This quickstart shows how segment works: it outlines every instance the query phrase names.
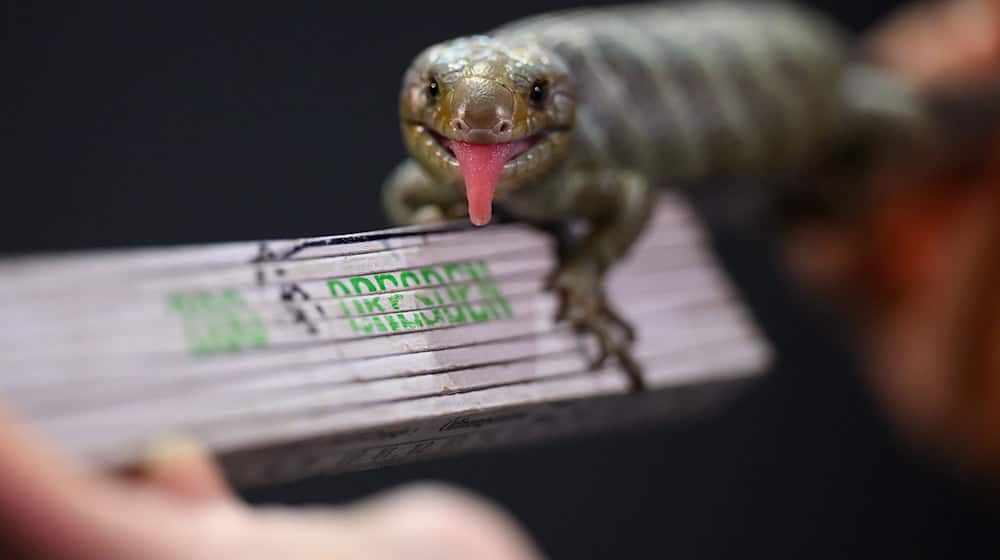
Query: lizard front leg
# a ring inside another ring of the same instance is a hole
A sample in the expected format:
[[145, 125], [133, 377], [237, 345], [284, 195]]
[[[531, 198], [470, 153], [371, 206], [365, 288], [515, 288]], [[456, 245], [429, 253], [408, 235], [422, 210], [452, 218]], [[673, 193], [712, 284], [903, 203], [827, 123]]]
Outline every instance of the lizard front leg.
[[[600, 367], [610, 355], [615, 355], [633, 383], [633, 389], [641, 389], [643, 385], [641, 370], [630, 349], [634, 336], [633, 326], [615, 310], [606, 297], [604, 280], [607, 270], [627, 254], [649, 221], [656, 201], [655, 192], [641, 174], [626, 170], [595, 169], [572, 172], [558, 187], [557, 205], [566, 215], [587, 221], [589, 232], [568, 251], [551, 280], [551, 287], [561, 295], [557, 319], [569, 321], [576, 330], [594, 335], [600, 346], [600, 352], [592, 366]], [[612, 331], [621, 329], [625, 342], [616, 341]]]
[[460, 191], [451, 186], [434, 180], [414, 160], [406, 159], [396, 167], [383, 184], [382, 193], [383, 208], [392, 225], [400, 226], [430, 224], [462, 218], [467, 215], [466, 205]]

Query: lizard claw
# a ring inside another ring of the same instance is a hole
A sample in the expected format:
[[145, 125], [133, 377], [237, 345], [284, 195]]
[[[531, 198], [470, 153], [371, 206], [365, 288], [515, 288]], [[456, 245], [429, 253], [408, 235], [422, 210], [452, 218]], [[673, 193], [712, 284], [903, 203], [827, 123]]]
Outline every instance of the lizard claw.
[[[549, 281], [550, 288], [559, 293], [559, 300], [556, 315], [556, 321], [568, 321], [577, 332], [591, 334], [595, 339], [599, 348], [597, 356], [591, 361], [591, 369], [601, 368], [610, 356], [615, 356], [632, 383], [634, 391], [644, 387], [640, 366], [631, 353], [631, 345], [635, 338], [635, 328], [616, 310], [611, 307], [604, 296], [601, 276], [595, 267], [582, 264], [568, 264], [560, 269]], [[625, 341], [617, 341], [613, 331], [617, 328]]]

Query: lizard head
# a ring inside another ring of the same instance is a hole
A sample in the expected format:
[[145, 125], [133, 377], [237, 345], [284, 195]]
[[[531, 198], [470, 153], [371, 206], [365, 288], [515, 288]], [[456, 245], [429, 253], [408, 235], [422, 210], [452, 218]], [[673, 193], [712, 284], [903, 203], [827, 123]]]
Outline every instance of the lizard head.
[[490, 222], [493, 201], [529, 184], [553, 169], [568, 154], [575, 109], [574, 93], [567, 71], [558, 58], [534, 46], [514, 46], [483, 35], [452, 40], [429, 47], [417, 56], [405, 73], [400, 98], [400, 120], [405, 145], [410, 155], [434, 178], [465, 190], [470, 220], [478, 226]]

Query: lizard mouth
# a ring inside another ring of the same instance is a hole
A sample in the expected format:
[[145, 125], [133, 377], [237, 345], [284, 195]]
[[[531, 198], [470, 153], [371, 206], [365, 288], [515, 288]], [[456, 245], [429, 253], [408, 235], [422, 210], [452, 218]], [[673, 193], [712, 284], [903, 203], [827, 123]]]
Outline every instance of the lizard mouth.
[[[477, 144], [484, 146], [494, 146], [505, 150], [507, 155], [503, 168], [504, 175], [515, 170], [521, 158], [527, 154], [541, 141], [548, 135], [549, 131], [543, 131], [521, 138], [506, 142], [487, 144]], [[456, 165], [460, 165], [459, 158], [455, 151], [456, 146], [473, 143], [457, 141], [428, 128], [427, 131], [430, 135], [444, 151], [444, 155]]]
[[506, 142], [476, 143], [445, 138], [439, 134], [433, 134], [440, 146], [444, 148], [448, 157], [456, 159], [465, 183], [469, 216], [472, 223], [478, 226], [485, 225], [491, 221], [493, 201], [498, 184], [505, 174], [514, 173], [518, 164], [518, 158], [525, 157], [542, 138], [541, 133]]
[[551, 168], [553, 163], [564, 150], [568, 136], [568, 130], [549, 128], [505, 142], [485, 143], [472, 143], [451, 138], [422, 123], [409, 123], [407, 136], [413, 153], [434, 174], [445, 180], [464, 183], [470, 221], [475, 225], [485, 225], [491, 221], [494, 196], [502, 197]]
[[[562, 144], [561, 140], [569, 131], [568, 127], [552, 127], [503, 143], [477, 145], [509, 146], [509, 152], [502, 169], [501, 180], [530, 175], [545, 166], [546, 160], [557, 151], [557, 146]], [[457, 179], [460, 166], [459, 159], [454, 149], [456, 145], [470, 144], [453, 139], [437, 131], [432, 127], [421, 122], [407, 121], [414, 147], [437, 172], [443, 172]]]

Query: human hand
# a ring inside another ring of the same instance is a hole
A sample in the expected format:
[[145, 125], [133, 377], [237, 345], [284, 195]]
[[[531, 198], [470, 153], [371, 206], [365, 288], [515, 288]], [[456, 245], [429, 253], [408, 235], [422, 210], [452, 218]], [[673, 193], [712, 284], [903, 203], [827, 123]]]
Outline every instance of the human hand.
[[947, 88], [988, 77], [995, 79], [1000, 68], [1000, 59], [996, 56], [1000, 47], [1000, 0], [928, 0], [907, 5], [872, 36], [871, 46], [873, 53], [881, 61], [921, 88]]
[[457, 559], [534, 560], [542, 557], [515, 523], [498, 509], [466, 493], [440, 485], [415, 485], [373, 497], [345, 508], [253, 508], [240, 501], [228, 487], [212, 458], [189, 442], [164, 442], [153, 450], [134, 479], [87, 471], [42, 444], [41, 440], [0, 409], [0, 557], [85, 560], [215, 560], [234, 557], [242, 560]]
[[[1000, 466], [1000, 124], [962, 145], [946, 146], [925, 158], [890, 161], [876, 171], [870, 185], [877, 201], [860, 224], [820, 224], [798, 231], [787, 244], [790, 264], [805, 282], [851, 315], [869, 360], [872, 384], [901, 433], [937, 455], [967, 466], [966, 472], [999, 480]], [[993, 0], [959, 0], [915, 5], [880, 29], [872, 42], [881, 58], [922, 91], [950, 91], [996, 79], [1000, 72], [1000, 2]]]

